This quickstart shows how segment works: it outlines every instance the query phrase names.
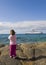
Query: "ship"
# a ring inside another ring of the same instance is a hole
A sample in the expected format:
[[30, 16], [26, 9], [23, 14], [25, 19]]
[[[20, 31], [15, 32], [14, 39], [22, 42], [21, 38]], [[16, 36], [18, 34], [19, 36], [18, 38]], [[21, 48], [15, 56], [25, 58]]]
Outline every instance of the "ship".
[[43, 34], [43, 32], [37, 31], [36, 31], [33, 29], [32, 31], [24, 33], [27, 34]]

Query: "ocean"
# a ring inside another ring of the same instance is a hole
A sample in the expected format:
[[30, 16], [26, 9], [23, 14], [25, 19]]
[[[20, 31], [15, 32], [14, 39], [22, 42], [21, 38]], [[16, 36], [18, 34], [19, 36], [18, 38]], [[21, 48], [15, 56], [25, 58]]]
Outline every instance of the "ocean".
[[[46, 34], [16, 34], [16, 42], [17, 44], [22, 43], [31, 43], [34, 42], [32, 43], [37, 42], [46, 42]], [[9, 34], [0, 34], [0, 44], [9, 44], [9, 42], [8, 38]]]

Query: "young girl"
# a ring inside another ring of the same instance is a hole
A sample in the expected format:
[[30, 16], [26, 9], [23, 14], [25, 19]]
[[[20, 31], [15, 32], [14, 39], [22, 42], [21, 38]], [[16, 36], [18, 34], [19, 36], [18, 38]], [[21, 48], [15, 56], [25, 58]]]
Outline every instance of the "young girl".
[[15, 57], [16, 57], [16, 38], [15, 31], [14, 30], [10, 30], [10, 36], [8, 38], [10, 41], [10, 58]]

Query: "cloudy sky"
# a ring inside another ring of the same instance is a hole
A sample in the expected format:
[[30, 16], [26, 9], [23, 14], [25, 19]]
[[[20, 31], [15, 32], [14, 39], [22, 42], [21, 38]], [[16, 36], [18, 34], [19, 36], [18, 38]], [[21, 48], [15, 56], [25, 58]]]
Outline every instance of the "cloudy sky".
[[0, 34], [2, 34], [9, 33], [10, 29], [14, 29], [16, 32], [17, 33], [24, 33], [32, 31], [33, 28], [35, 31], [38, 31], [46, 33], [46, 0], [0, 0]]

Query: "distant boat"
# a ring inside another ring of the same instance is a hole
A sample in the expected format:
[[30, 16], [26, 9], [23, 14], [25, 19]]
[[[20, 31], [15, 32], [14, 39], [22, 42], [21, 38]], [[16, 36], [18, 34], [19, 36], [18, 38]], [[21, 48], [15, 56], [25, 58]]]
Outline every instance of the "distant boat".
[[43, 32], [35, 31], [34, 28], [31, 32], [27, 32], [24, 34], [43, 34]]

